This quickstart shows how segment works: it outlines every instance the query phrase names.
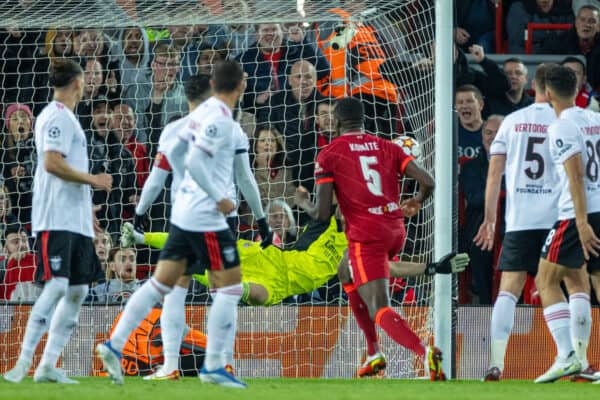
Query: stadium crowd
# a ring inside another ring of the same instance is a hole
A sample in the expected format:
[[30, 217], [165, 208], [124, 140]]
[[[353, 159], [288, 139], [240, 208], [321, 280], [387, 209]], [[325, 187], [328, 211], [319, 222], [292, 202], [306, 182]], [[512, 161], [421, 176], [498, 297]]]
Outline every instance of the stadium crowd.
[[[141, 191], [156, 157], [162, 128], [188, 113], [183, 83], [195, 74], [209, 75], [216, 60], [239, 59], [247, 75], [247, 90], [235, 115], [249, 139], [252, 165], [269, 221], [283, 248], [291, 247], [309, 218], [296, 204], [295, 187], [302, 186], [312, 193], [314, 189], [314, 159], [336, 134], [332, 114], [336, 98], [348, 93], [363, 100], [367, 131], [389, 138], [424, 130], [408, 112], [422, 88], [406, 75], [432, 80], [433, 54], [425, 54], [417, 61], [396, 60], [400, 38], [417, 30], [418, 21], [406, 21], [378, 30], [377, 18], [358, 35], [349, 38], [333, 24], [265, 23], [254, 25], [133, 26], [123, 29], [71, 28], [61, 27], [33, 30], [15, 28], [0, 30], [0, 109], [2, 114], [0, 231], [3, 255], [0, 271], [0, 300], [34, 301], [40, 290], [32, 283], [36, 259], [30, 239], [32, 186], [36, 160], [33, 137], [36, 116], [53, 96], [47, 84], [49, 65], [57, 58], [72, 58], [84, 69], [85, 91], [76, 113], [87, 135], [91, 173], [108, 173], [114, 178], [111, 194], [99, 190], [92, 194], [96, 212], [96, 249], [107, 277], [90, 290], [89, 301], [121, 301], [150, 275], [159, 253], [149, 248], [119, 249], [118, 242], [122, 223], [133, 220]], [[577, 72], [579, 92], [576, 105], [600, 111], [597, 94], [600, 89], [600, 1], [590, 0], [504, 0], [505, 26], [495, 27], [494, 0], [457, 1], [454, 59], [455, 75], [455, 106], [458, 117], [458, 161], [460, 165], [460, 217], [459, 250], [469, 252], [473, 265], [460, 279], [460, 302], [491, 304], [497, 292], [498, 278], [496, 268], [500, 248], [484, 252], [472, 243], [483, 218], [489, 147], [504, 115], [533, 103], [532, 73], [519, 56], [525, 53], [524, 33], [528, 22], [573, 24], [569, 31], [537, 30], [531, 39], [533, 54], [553, 54], [559, 62]], [[151, 231], [165, 231], [170, 212], [168, 184], [149, 211]], [[336, 278], [321, 289], [289, 301], [338, 302], [343, 294]], [[237, 226], [240, 237], [251, 238], [256, 234], [248, 207], [241, 201]], [[414, 302], [415, 294], [408, 280], [396, 279], [394, 301]], [[500, 65], [486, 55], [505, 51], [495, 48], [494, 31], [501, 29], [509, 55]], [[187, 298], [192, 301], [210, 301], [205, 288], [194, 281]], [[419, 248], [418, 230], [409, 230], [407, 253]], [[535, 288], [531, 280], [522, 301], [536, 303]], [[338, 18], [356, 10], [331, 10]], [[405, 42], [408, 51], [415, 51], [421, 44]], [[497, 236], [502, 237], [504, 228], [498, 223]], [[333, 41], [345, 51], [334, 50]]]

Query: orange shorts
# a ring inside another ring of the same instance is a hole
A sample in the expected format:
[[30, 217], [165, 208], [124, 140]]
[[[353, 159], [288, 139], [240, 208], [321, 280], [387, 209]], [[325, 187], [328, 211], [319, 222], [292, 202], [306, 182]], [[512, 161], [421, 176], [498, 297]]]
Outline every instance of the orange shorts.
[[401, 252], [404, 245], [406, 235], [404, 230], [393, 235], [389, 235], [389, 239], [385, 240], [370, 242], [361, 242], [349, 240], [348, 247], [350, 265], [350, 269], [354, 286], [357, 287], [374, 280], [381, 279], [389, 279], [390, 274], [389, 261], [391, 259]]

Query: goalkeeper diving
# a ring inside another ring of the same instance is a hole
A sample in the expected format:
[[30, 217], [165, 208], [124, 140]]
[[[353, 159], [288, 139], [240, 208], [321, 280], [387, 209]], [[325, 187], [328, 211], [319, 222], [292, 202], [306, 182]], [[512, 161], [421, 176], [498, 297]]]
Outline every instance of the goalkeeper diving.
[[[325, 284], [340, 271], [340, 276], [347, 276], [348, 265], [347, 256], [347, 242], [341, 221], [333, 217], [326, 223], [313, 220], [309, 222], [291, 249], [283, 250], [273, 245], [262, 249], [261, 242], [238, 240], [237, 245], [240, 257], [243, 291], [242, 301], [251, 305], [269, 306], [274, 305], [291, 296], [309, 293]], [[392, 277], [407, 277], [440, 273], [445, 274], [463, 272], [469, 262], [469, 256], [463, 253], [457, 254], [451, 253], [441, 258], [440, 262], [422, 263], [403, 261], [390, 261], [390, 273]], [[131, 223], [126, 223], [122, 226], [121, 246], [128, 247], [134, 244], [142, 244], [161, 249], [169, 236], [167, 232], [149, 232], [141, 233], [135, 230]], [[206, 275], [194, 275], [195, 279], [206, 286], [210, 286]]]

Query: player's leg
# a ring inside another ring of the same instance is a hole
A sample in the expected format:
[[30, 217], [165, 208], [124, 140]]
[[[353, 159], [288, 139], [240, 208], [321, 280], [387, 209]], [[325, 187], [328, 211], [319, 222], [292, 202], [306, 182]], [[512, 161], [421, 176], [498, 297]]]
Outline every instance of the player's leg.
[[160, 258], [152, 278], [142, 285], [129, 299], [121, 316], [109, 340], [97, 346], [96, 351], [103, 362], [106, 369], [114, 383], [123, 384], [123, 379], [120, 361], [122, 350], [132, 331], [150, 311], [154, 305], [170, 292], [180, 277], [185, 271], [188, 264], [188, 259], [194, 260], [193, 247], [198, 233], [183, 231], [172, 224], [167, 242], [161, 253]]
[[535, 383], [541, 383], [552, 382], [564, 376], [569, 376], [580, 372], [581, 365], [575, 354], [571, 339], [570, 328], [570, 315], [569, 306], [562, 292], [560, 285], [565, 276], [569, 275], [572, 271], [563, 266], [551, 262], [546, 259], [541, 259], [538, 274], [536, 278], [536, 286], [540, 295], [544, 312], [544, 316], [548, 327], [556, 344], [558, 354], [554, 363], [546, 373], [536, 379]]
[[180, 378], [179, 369], [179, 361], [181, 344], [186, 325], [185, 310], [185, 301], [191, 277], [192, 276], [185, 274], [178, 279], [171, 292], [165, 296], [160, 319], [161, 333], [164, 357], [164, 364], [152, 374], [143, 378], [146, 380], [176, 380]]
[[48, 330], [57, 305], [67, 292], [69, 283], [69, 270], [67, 262], [70, 254], [70, 244], [62, 232], [54, 231], [48, 231], [37, 234], [37, 251], [40, 256], [36, 270], [36, 281], [44, 282], [44, 288], [31, 310], [28, 320], [19, 357], [15, 367], [4, 374], [4, 379], [14, 383], [20, 382], [29, 372], [35, 350], [41, 338]]
[[587, 356], [587, 350], [591, 332], [592, 320], [590, 298], [590, 278], [587, 269], [583, 268], [572, 272], [572, 276], [566, 276], [564, 282], [569, 294], [569, 305], [571, 320], [571, 337], [573, 346], [576, 354], [582, 365], [582, 372], [575, 378], [589, 379], [593, 379], [594, 370], [590, 368]]
[[205, 232], [203, 244], [200, 248], [202, 264], [210, 266], [209, 279], [213, 301], [208, 313], [207, 322], [207, 340], [205, 360], [199, 376], [204, 383], [212, 383], [231, 388], [245, 388], [246, 384], [237, 379], [230, 373], [226, 371], [223, 356], [224, 351], [233, 348], [237, 326], [237, 307], [243, 293], [243, 287], [241, 283], [240, 261], [235, 241], [230, 229], [218, 232]]
[[347, 296], [350, 308], [360, 329], [363, 333], [367, 344], [367, 357], [363, 364], [359, 369], [357, 373], [359, 377], [371, 376], [386, 368], [386, 363], [385, 356], [381, 353], [374, 321], [370, 317], [368, 308], [358, 293], [352, 280], [351, 271], [348, 262], [348, 256], [346, 251], [338, 267], [338, 277]]
[[492, 381], [499, 380], [504, 367], [504, 362], [508, 340], [514, 324], [514, 317], [517, 302], [521, 295], [527, 276], [527, 272], [523, 271], [503, 271], [502, 273], [498, 296], [493, 306], [490, 331], [491, 341], [491, 348], [489, 368], [484, 377], [484, 381]]

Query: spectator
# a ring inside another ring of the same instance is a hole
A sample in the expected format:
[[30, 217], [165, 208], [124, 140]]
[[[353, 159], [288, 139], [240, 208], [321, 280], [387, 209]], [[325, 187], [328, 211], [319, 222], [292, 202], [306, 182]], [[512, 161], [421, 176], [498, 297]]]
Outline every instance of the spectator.
[[485, 122], [481, 131], [482, 151], [473, 159], [465, 163], [460, 174], [460, 183], [466, 204], [465, 224], [463, 228], [461, 244], [462, 250], [469, 253], [472, 268], [473, 292], [479, 297], [479, 304], [492, 304], [492, 288], [494, 255], [492, 251], [483, 251], [472, 242], [483, 220], [484, 214], [486, 181], [489, 164], [489, 150], [503, 119], [501, 115], [491, 115]]
[[124, 208], [126, 217], [131, 209], [130, 200], [136, 193], [136, 180], [135, 161], [130, 151], [125, 148], [110, 130], [111, 112], [106, 98], [99, 98], [92, 104], [92, 120], [91, 129], [86, 132], [89, 150], [90, 173], [96, 174], [101, 173], [109, 173], [113, 178], [113, 188], [109, 194], [100, 190], [93, 190], [93, 203], [101, 207], [96, 214], [102, 229], [106, 229], [116, 241], [120, 231], [120, 223], [124, 216]]
[[16, 208], [16, 217], [23, 224], [28, 226], [31, 222], [32, 190], [36, 161], [36, 155], [33, 134], [33, 114], [27, 105], [16, 103], [8, 106], [5, 113], [6, 133], [3, 137], [1, 162], [3, 166], [4, 183], [10, 194], [12, 203]]
[[[573, 23], [573, 15], [567, 1], [562, 0], [524, 0], [512, 2], [507, 15], [508, 52], [516, 54], [525, 54], [525, 42], [524, 38], [528, 23], [546, 23], [550, 24], [567, 23]], [[544, 41], [555, 36], [554, 31], [538, 30], [533, 31], [532, 45], [533, 53], [540, 53], [542, 49]]]
[[466, 48], [474, 44], [481, 45], [486, 53], [493, 53], [495, 48], [494, 42], [495, 24], [495, 1], [491, 0], [465, 0], [456, 2], [456, 20], [457, 26], [455, 29], [455, 41], [461, 47]]
[[596, 112], [600, 112], [600, 105], [596, 97], [598, 95], [593, 89], [587, 80], [586, 68], [584, 63], [579, 57], [566, 57], [560, 64], [574, 71], [577, 78], [578, 93], [575, 102], [577, 106], [585, 109], [586, 108]]
[[34, 30], [29, 32], [19, 29], [8, 29], [0, 31], [0, 74], [2, 78], [0, 82], [0, 103], [4, 104], [17, 103], [28, 103], [33, 101], [34, 75], [35, 56], [37, 44], [37, 34]]
[[131, 27], [119, 31], [117, 35], [117, 42], [115, 46], [115, 51], [120, 73], [120, 83], [126, 96], [134, 96], [131, 98], [124, 98], [127, 100], [135, 99], [137, 89], [136, 84], [146, 76], [149, 72], [150, 53], [148, 36], [146, 30], [141, 27]]
[[179, 51], [166, 43], [160, 42], [154, 46], [154, 57], [151, 63], [151, 69], [146, 76], [141, 76], [137, 86], [132, 88], [138, 91], [128, 91], [124, 94], [126, 101], [136, 113], [135, 117], [136, 125], [138, 129], [137, 140], [148, 143], [148, 153], [151, 159], [155, 158], [159, 138], [163, 128], [173, 117], [188, 113], [182, 84], [176, 80], [179, 69], [180, 61]]
[[33, 101], [32, 110], [34, 115], [38, 115], [52, 98], [51, 90], [48, 85], [48, 73], [50, 64], [55, 58], [70, 57], [72, 54], [72, 40], [73, 32], [69, 29], [51, 29], [45, 34], [44, 41], [44, 45], [38, 47], [34, 56], [34, 60], [33, 71], [34, 69], [33, 97], [26, 101]]
[[331, 142], [337, 134], [335, 131], [336, 127], [336, 123], [333, 112], [335, 105], [335, 99], [323, 99], [318, 103], [317, 108], [317, 148], [321, 149]]
[[248, 75], [247, 88], [246, 93], [243, 98], [243, 104], [245, 108], [254, 109], [260, 109], [269, 103], [269, 98], [283, 90], [287, 84], [287, 78], [293, 64], [300, 60], [306, 60], [316, 67], [318, 80], [329, 76], [329, 64], [325, 58], [311, 46], [304, 46], [292, 43], [284, 39], [280, 24], [272, 24], [264, 23], [257, 26], [257, 42], [239, 57], [245, 71]]
[[184, 82], [191, 76], [196, 75], [196, 67], [198, 55], [198, 45], [194, 37], [194, 25], [170, 25], [167, 27], [172, 46], [180, 52], [180, 68], [178, 74], [178, 80]]
[[41, 292], [41, 287], [34, 285], [34, 278], [37, 262], [36, 257], [32, 252], [29, 245], [28, 235], [25, 229], [18, 223], [8, 225], [5, 232], [4, 249], [7, 258], [6, 271], [3, 282], [0, 288], [1, 299], [19, 302], [31, 302], [35, 301]]
[[600, 84], [600, 18], [599, 9], [593, 6], [586, 5], [580, 8], [576, 18], [574, 28], [555, 37], [548, 38], [544, 43], [542, 51], [545, 54], [580, 54], [584, 56], [586, 61], [589, 82], [594, 90], [598, 91]]
[[[115, 135], [116, 140], [124, 146], [132, 154], [135, 164], [135, 185], [138, 190], [141, 190], [149, 174], [149, 158], [145, 146], [136, 139], [135, 130], [136, 123], [135, 118], [136, 116], [131, 107], [126, 103], [122, 103], [113, 105], [110, 121], [110, 125], [111, 133]], [[128, 199], [128, 203], [134, 205], [137, 203], [137, 194], [133, 194]], [[130, 216], [128, 212], [126, 217]]]
[[109, 254], [108, 267], [106, 271], [106, 281], [96, 286], [90, 290], [90, 296], [92, 301], [106, 303], [122, 303], [134, 293], [139, 287], [140, 283], [136, 277], [136, 271], [137, 267], [136, 260], [136, 251], [132, 248], [113, 248]]
[[196, 68], [199, 74], [211, 75], [214, 64], [219, 61], [222, 61], [228, 58], [227, 49], [223, 47], [209, 47], [201, 47], [198, 52], [198, 57], [197, 61]]
[[77, 115], [84, 130], [89, 130], [91, 126], [92, 116], [92, 102], [100, 96], [106, 96], [106, 89], [104, 85], [104, 77], [101, 63], [96, 58], [89, 58], [84, 61], [84, 88], [82, 100], [78, 103], [75, 114]]
[[258, 127], [253, 146], [253, 169], [263, 202], [267, 203], [277, 198], [283, 199], [288, 205], [292, 206], [294, 202], [295, 188], [292, 181], [291, 171], [285, 166], [285, 152], [282, 138], [280, 133], [275, 127], [265, 126]]
[[[224, 27], [226, 32], [225, 31], [223, 46], [229, 50], [230, 57], [234, 59], [239, 57], [243, 52], [247, 51], [251, 44], [255, 42], [255, 31], [253, 25], [249, 24], [229, 24]], [[252, 17], [247, 2], [244, 0], [229, 0], [223, 4], [224, 12], [230, 12], [241, 20], [250, 20]]]
[[278, 131], [283, 133], [287, 164], [292, 167], [294, 180], [307, 188], [311, 192], [314, 186], [313, 169], [317, 143], [315, 128], [316, 106], [322, 97], [316, 89], [316, 80], [317, 76], [314, 66], [306, 60], [300, 60], [292, 65], [287, 81], [289, 85], [289, 90], [282, 91], [271, 97], [269, 109], [263, 109], [258, 118], [259, 122], [267, 122], [277, 127]]
[[84, 29], [77, 30], [73, 36], [73, 52], [75, 56], [79, 58], [81, 65], [88, 58], [96, 58], [102, 64], [103, 70], [107, 71], [116, 68], [118, 64], [111, 64], [111, 52], [113, 45], [109, 38], [105, 36], [101, 29], [93, 28], [84, 28]]
[[600, 0], [572, 0], [572, 7], [573, 15], [578, 15], [579, 11], [582, 6], [589, 5], [595, 6], [596, 8], [600, 9]]
[[473, 58], [474, 62], [478, 64], [482, 69], [482, 71], [469, 66], [467, 59], [463, 51], [455, 45], [454, 50], [455, 86], [458, 87], [468, 84], [476, 86], [485, 98], [498, 97], [504, 96], [511, 88], [510, 82], [501, 68], [496, 63], [485, 56], [485, 52], [481, 46], [475, 45], [469, 47], [469, 51]]
[[101, 265], [101, 269], [105, 274], [108, 269], [108, 260], [112, 247], [112, 242], [111, 235], [106, 231], [102, 231], [97, 233], [94, 239], [94, 244], [96, 253]]
[[527, 68], [521, 60], [517, 58], [510, 58], [504, 61], [503, 70], [510, 81], [511, 87], [502, 97], [490, 97], [486, 103], [486, 114], [495, 114], [506, 115], [519, 109], [527, 106], [533, 103], [533, 99], [526, 93], [525, 88], [528, 82], [528, 73]]
[[459, 123], [458, 140], [458, 159], [461, 166], [467, 161], [475, 158], [479, 155], [482, 145], [481, 136], [481, 132], [483, 124], [482, 114], [481, 113], [484, 106], [484, 102], [481, 92], [474, 85], [464, 85], [456, 88], [455, 99], [455, 107], [458, 114]]
[[[284, 200], [280, 199], [275, 199], [267, 204], [265, 211], [268, 217], [268, 221], [269, 225], [279, 240], [279, 242], [284, 249], [292, 245], [296, 240], [298, 231], [292, 210]], [[275, 239], [274, 240], [274, 244], [278, 244]]]

